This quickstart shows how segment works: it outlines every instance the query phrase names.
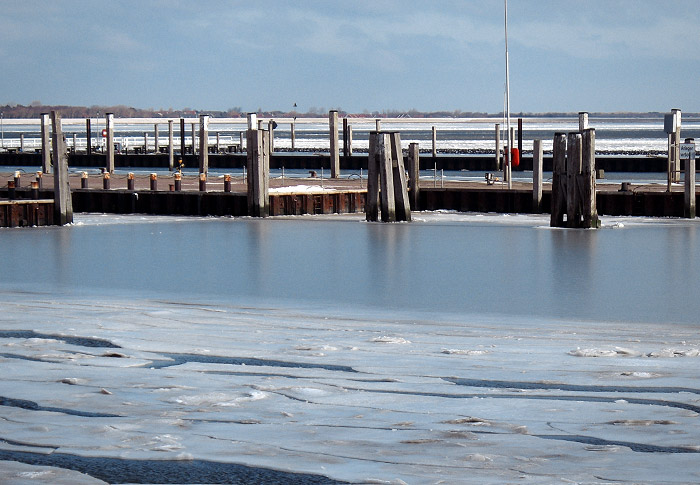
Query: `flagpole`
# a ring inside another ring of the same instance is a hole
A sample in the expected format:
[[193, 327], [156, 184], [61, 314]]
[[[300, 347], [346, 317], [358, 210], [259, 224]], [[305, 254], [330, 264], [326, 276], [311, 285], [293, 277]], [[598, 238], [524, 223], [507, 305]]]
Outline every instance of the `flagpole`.
[[507, 177], [508, 189], [512, 188], [511, 160], [512, 146], [510, 123], [510, 104], [509, 81], [509, 65], [508, 42], [508, 30], [507, 7], [507, 0], [504, 0], [505, 28], [505, 62], [506, 84], [506, 102], [507, 124], [507, 131], [506, 133], [507, 145], [505, 157], [505, 167], [507, 171]]

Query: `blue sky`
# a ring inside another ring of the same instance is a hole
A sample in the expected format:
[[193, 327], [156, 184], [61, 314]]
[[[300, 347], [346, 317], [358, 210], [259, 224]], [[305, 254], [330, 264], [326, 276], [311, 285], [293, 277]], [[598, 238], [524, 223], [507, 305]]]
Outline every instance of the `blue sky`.
[[[339, 108], [351, 112], [394, 110], [457, 110], [495, 113], [502, 110], [505, 78], [503, 0], [299, 1], [60, 0], [2, 1], [0, 24], [0, 103], [28, 103], [91, 105], [127, 105], [142, 108], [224, 110], [239, 106], [244, 110], [291, 110], [295, 102], [299, 111]], [[511, 62], [511, 112], [592, 111], [667, 111], [675, 106], [686, 112], [700, 112], [700, 0], [509, 0], [509, 46]]]

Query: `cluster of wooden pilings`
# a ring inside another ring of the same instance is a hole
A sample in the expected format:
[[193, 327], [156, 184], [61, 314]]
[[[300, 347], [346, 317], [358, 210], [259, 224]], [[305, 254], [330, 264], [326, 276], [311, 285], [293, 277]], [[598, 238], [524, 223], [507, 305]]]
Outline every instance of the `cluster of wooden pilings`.
[[[411, 221], [411, 209], [408, 194], [408, 187], [399, 132], [370, 132], [369, 143], [367, 194], [365, 209], [367, 221], [377, 221], [379, 217], [379, 209], [381, 205], [381, 222]], [[410, 173], [416, 170], [409, 170]]]

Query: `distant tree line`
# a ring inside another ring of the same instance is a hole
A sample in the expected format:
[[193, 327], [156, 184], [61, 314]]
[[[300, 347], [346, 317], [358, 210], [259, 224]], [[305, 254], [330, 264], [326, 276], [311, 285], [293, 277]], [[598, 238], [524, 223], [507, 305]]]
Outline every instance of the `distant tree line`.
[[[4, 118], [39, 118], [42, 113], [47, 113], [54, 110], [59, 111], [64, 118], [75, 118], [102, 117], [107, 113], [112, 113], [118, 118], [169, 118], [192, 117], [205, 114], [218, 118], [230, 118], [245, 117], [246, 111], [238, 106], [225, 111], [199, 110], [186, 107], [182, 109], [172, 109], [136, 108], [122, 105], [112, 106], [89, 106], [45, 105], [35, 101], [26, 106], [12, 103], [0, 107], [0, 112]], [[396, 110], [370, 111], [365, 110], [361, 113], [349, 113], [339, 108], [330, 108], [338, 111], [340, 117], [366, 118], [463, 118], [486, 117], [503, 118], [503, 112], [492, 113], [465, 111], [460, 110], [423, 112], [413, 109], [406, 111]], [[258, 116], [268, 118], [296, 118], [322, 117], [328, 114], [326, 108], [310, 107], [307, 112], [287, 111], [270, 111], [256, 110]], [[637, 113], [633, 112], [590, 112], [589, 116], [614, 116], [626, 118], [663, 117], [664, 113], [658, 112]], [[511, 117], [566, 117], [577, 116], [574, 112], [527, 113], [511, 113]], [[684, 113], [684, 115], [700, 116], [695, 113]]]

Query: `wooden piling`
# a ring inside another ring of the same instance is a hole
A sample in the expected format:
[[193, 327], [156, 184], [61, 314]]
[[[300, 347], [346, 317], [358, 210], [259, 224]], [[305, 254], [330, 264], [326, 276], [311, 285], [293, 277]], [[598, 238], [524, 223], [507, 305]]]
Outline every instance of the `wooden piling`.
[[168, 120], [168, 166], [170, 171], [173, 171], [174, 167], [174, 129], [173, 124], [174, 124], [173, 120]]
[[50, 126], [49, 113], [41, 113], [41, 131], [42, 153], [41, 160], [42, 158], [42, 173], [51, 173], [51, 145]]
[[331, 110], [329, 113], [329, 126], [330, 148], [330, 158], [331, 178], [339, 178], [340, 176], [339, 142], [338, 137], [338, 110]]
[[253, 217], [267, 217], [269, 214], [269, 154], [265, 152], [269, 151], [269, 141], [268, 132], [256, 129], [249, 129], [247, 132], [247, 163], [248, 181], [247, 185], [248, 203], [248, 214]]
[[272, 153], [275, 151], [274, 132], [275, 126], [277, 125], [275, 121], [271, 119], [268, 122], [268, 132], [270, 147], [269, 151]]
[[209, 115], [200, 115], [199, 131], [200, 135], [199, 137], [200, 141], [199, 148], [199, 173], [208, 174], [208, 141], [209, 119]]
[[563, 227], [564, 223], [564, 216], [567, 212], [566, 199], [567, 186], [566, 173], [566, 145], [567, 143], [566, 134], [562, 133], [555, 133], [553, 141], [553, 171], [551, 201], [551, 208], [550, 227]]
[[144, 142], [143, 149], [143, 153], [146, 154], [148, 153], [148, 133], [144, 131], [143, 134], [143, 144]]
[[107, 113], [106, 116], [107, 145], [106, 160], [106, 164], [105, 169], [110, 173], [114, 173], [115, 165], [114, 137], [114, 115], [111, 113]]
[[500, 128], [500, 124], [496, 123], [495, 126], [495, 163], [496, 169], [498, 172], [501, 168], [501, 151]]
[[377, 137], [379, 156], [380, 190], [380, 202], [381, 218], [382, 222], [392, 222], [396, 221], [396, 209], [392, 161], [391, 140], [391, 134], [382, 132]]
[[567, 148], [566, 152], [567, 158], [566, 165], [567, 193], [567, 227], [579, 227], [582, 214], [582, 208], [578, 203], [580, 196], [579, 187], [577, 181], [577, 177], [581, 172], [582, 159], [581, 146], [582, 145], [581, 134], [577, 132], [572, 132], [567, 135]]
[[682, 114], [680, 109], [675, 108], [671, 110], [676, 117], [677, 121], [676, 126], [676, 130], [673, 137], [673, 145], [674, 155], [673, 160], [675, 161], [675, 165], [673, 175], [673, 181], [677, 183], [680, 182], [680, 175], [681, 171], [680, 162], [680, 150], [681, 136]]
[[[87, 117], [89, 118], [86, 118], [86, 152], [89, 156], [92, 152], [92, 143], [91, 134], [92, 136], [91, 127], [91, 118]], [[47, 172], [45, 173], [49, 173], [51, 172]]]
[[184, 118], [180, 118], [180, 156], [184, 161], [184, 157], [186, 152], [186, 143], [185, 138], [186, 134], [185, 129], [185, 122]]
[[20, 146], [19, 150], [21, 153], [24, 152], [24, 144], [25, 146], [24, 139], [24, 133], [21, 133], [20, 136]]
[[347, 132], [348, 144], [347, 142], [348, 148], [348, 155], [351, 156], [353, 155], [353, 128], [351, 124], [348, 124], [348, 128]]
[[[596, 181], [595, 158], [595, 129], [587, 128], [582, 131], [582, 144], [581, 148], [582, 156], [582, 163], [581, 172], [577, 186], [582, 187], [580, 192], [582, 211], [582, 219], [580, 227], [587, 228], [600, 228], [600, 221], [598, 216], [596, 200]], [[586, 127], [587, 125], [587, 115], [586, 117]]]
[[159, 152], [159, 132], [158, 123], [154, 123], [154, 151], [157, 155]]
[[540, 213], [542, 206], [542, 194], [543, 172], [543, 152], [542, 141], [536, 138], [533, 142], [533, 213]]
[[408, 156], [409, 194], [410, 206], [412, 210], [418, 210], [419, 206], [420, 187], [419, 180], [419, 168], [420, 164], [419, 145], [418, 143], [411, 143], [409, 146]]
[[191, 139], [192, 137], [191, 151], [192, 155], [196, 155], [197, 153], [196, 149], [197, 143], [197, 136], [196, 134], [198, 126], [198, 123], [191, 123]]
[[579, 125], [579, 131], [583, 133], [584, 131], [585, 130], [589, 128], [589, 114], [586, 112], [580, 112], [578, 113]]
[[437, 151], [436, 145], [437, 143], [437, 138], [436, 127], [432, 125], [432, 157], [436, 159]]
[[696, 216], [696, 167], [695, 146], [693, 138], [686, 138], [684, 143], [688, 155], [684, 157], [685, 161], [684, 199], [684, 217], [694, 219]]
[[396, 221], [411, 221], [411, 206], [408, 195], [408, 187], [406, 177], [406, 172], [404, 163], [400, 137], [400, 132], [394, 132], [390, 134], [391, 155], [392, 161], [392, 171], [396, 217]]
[[290, 125], [291, 146], [291, 150], [295, 150], [295, 122], [292, 122]]
[[347, 117], [343, 117], [343, 157], [345, 161], [349, 155], [348, 144], [348, 121]]
[[372, 222], [377, 222], [379, 215], [379, 180], [380, 176], [379, 169], [380, 161], [379, 144], [378, 140], [379, 132], [369, 132], [369, 144], [367, 182], [367, 193], [365, 207], [366, 220]]
[[55, 166], [54, 183], [54, 222], [58, 225], [65, 225], [73, 222], [73, 213], [71, 193], [68, 177], [68, 167], [65, 143], [65, 138], [62, 131], [62, 125], [60, 113], [53, 111], [51, 113], [51, 119], [53, 127], [52, 140]]

